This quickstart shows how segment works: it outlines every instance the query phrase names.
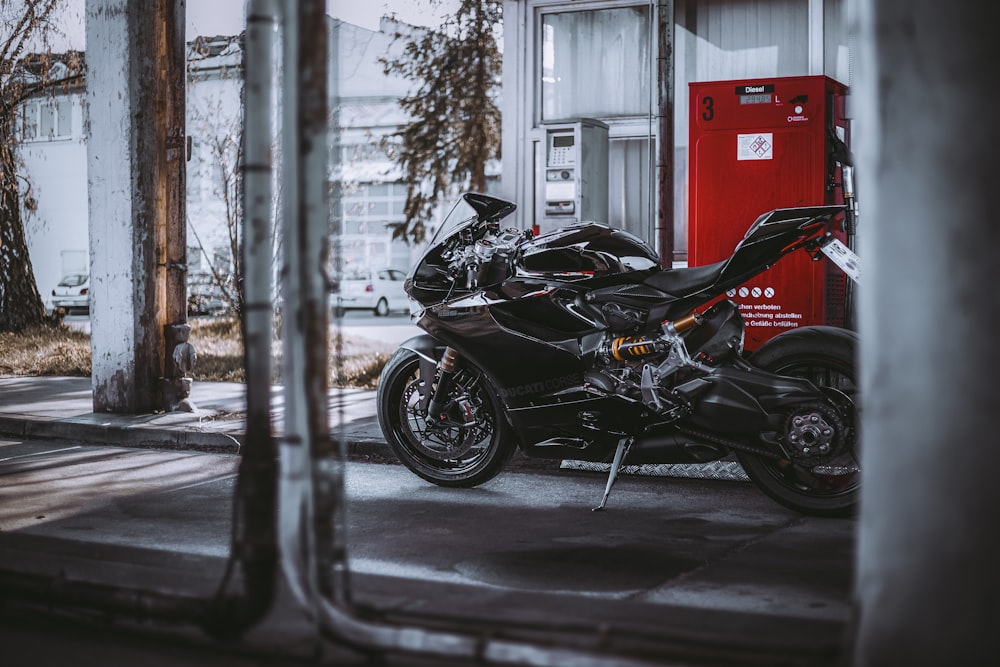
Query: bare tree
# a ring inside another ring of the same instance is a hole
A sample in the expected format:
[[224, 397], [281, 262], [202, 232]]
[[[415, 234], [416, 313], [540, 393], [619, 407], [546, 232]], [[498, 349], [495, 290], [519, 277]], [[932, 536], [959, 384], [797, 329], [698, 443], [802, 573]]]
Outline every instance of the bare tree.
[[203, 239], [195, 225], [188, 225], [207, 264], [212, 283], [218, 290], [226, 304], [238, 314], [241, 310], [242, 301], [238, 287], [242, 273], [240, 246], [242, 226], [242, 210], [239, 197], [240, 165], [242, 161], [241, 122], [238, 117], [220, 123], [218, 115], [201, 116], [197, 112], [191, 119], [201, 121], [205, 132], [200, 138], [205, 147], [200, 177], [206, 179], [210, 184], [212, 197], [217, 197], [221, 205], [226, 248], [226, 253], [222, 255], [215, 253], [216, 246]]
[[[188, 122], [192, 133], [203, 147], [194, 176], [208, 184], [210, 191], [209, 196], [221, 205], [225, 249], [225, 253], [217, 253], [218, 246], [211, 237], [204, 239], [195, 225], [189, 223], [189, 227], [206, 262], [212, 285], [229, 308], [239, 315], [242, 310], [242, 256], [241, 251], [243, 216], [241, 190], [242, 186], [243, 132], [241, 105], [227, 105], [221, 96], [231, 93], [221, 92], [216, 96], [208, 95], [195, 101], [189, 100]], [[195, 71], [197, 63], [212, 59], [222, 64], [207, 67], [218, 80], [231, 79], [237, 82], [241, 100], [243, 84], [243, 57], [242, 40], [238, 37], [199, 37], [193, 42], [188, 61], [189, 72]], [[234, 62], [233, 53], [239, 51], [239, 62]]]
[[[190, 172], [189, 187], [199, 187], [202, 181], [209, 187], [208, 197], [221, 206], [221, 228], [211, 230], [189, 222], [189, 228], [206, 262], [212, 285], [218, 292], [227, 306], [240, 316], [243, 306], [243, 228], [245, 216], [243, 206], [244, 130], [243, 120], [245, 55], [243, 35], [228, 37], [198, 37], [192, 42], [188, 60], [189, 74], [195, 82], [207, 77], [197, 74], [201, 67], [213, 73], [209, 76], [218, 80], [231, 79], [237, 83], [238, 93], [225, 89], [206, 95], [196, 94], [197, 82], [189, 88], [188, 133], [202, 146], [199, 158]], [[281, 256], [281, 184], [276, 182], [273, 205], [275, 225], [272, 230], [273, 259], [276, 266]], [[216, 241], [220, 230], [223, 235], [224, 253], [217, 252], [221, 246]], [[274, 153], [279, 154], [279, 147], [274, 145]]]
[[[23, 102], [28, 98], [60, 85], [68, 85], [82, 77], [83, 63], [80, 53], [65, 54], [55, 58], [48, 47], [48, 37], [54, 30], [50, 20], [59, 0], [0, 0], [0, 122], [0, 331], [19, 331], [45, 321], [46, 315], [43, 302], [37, 288], [31, 259], [29, 255], [21, 206], [21, 186], [30, 193], [30, 185], [19, 172], [18, 146], [20, 142], [18, 116]], [[35, 52], [25, 56], [27, 49]]]
[[405, 43], [401, 56], [381, 59], [386, 74], [398, 74], [417, 83], [416, 91], [399, 102], [413, 120], [399, 132], [387, 137], [383, 144], [402, 166], [408, 186], [404, 223], [393, 225], [393, 237], [420, 243], [425, 236], [425, 226], [439, 200], [454, 187], [483, 191], [486, 187], [486, 164], [500, 157], [500, 113], [494, 97], [499, 84], [502, 60], [498, 42], [502, 18], [502, 0], [462, 0], [455, 13], [446, 18], [438, 30], [397, 32], [394, 38]]

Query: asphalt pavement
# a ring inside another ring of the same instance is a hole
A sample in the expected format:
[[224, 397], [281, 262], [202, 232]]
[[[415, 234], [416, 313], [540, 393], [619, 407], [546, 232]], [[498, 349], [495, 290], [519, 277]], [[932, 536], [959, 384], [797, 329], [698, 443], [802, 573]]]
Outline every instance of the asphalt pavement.
[[[425, 483], [398, 465], [364, 464], [365, 458], [386, 462], [393, 458], [377, 426], [373, 390], [340, 389], [329, 392], [330, 422], [353, 456], [347, 500], [355, 510], [350, 533], [362, 544], [353, 551], [352, 569], [361, 599], [406, 618], [426, 615], [437, 622], [450, 614], [488, 624], [490, 617], [521, 628], [588, 627], [594, 636], [635, 633], [681, 649], [682, 662], [653, 657], [648, 664], [841, 664], [850, 627], [854, 521], [803, 518], [775, 505], [738, 477], [676, 471], [684, 480], [642, 475], [618, 482], [605, 515], [589, 512], [603, 488], [603, 474], [573, 467], [533, 470], [530, 465], [475, 490], [446, 490]], [[0, 574], [20, 571], [108, 580], [137, 587], [179, 585], [193, 595], [211, 595], [225, 568], [232, 494], [245, 429], [243, 384], [193, 382], [192, 411], [138, 415], [94, 414], [89, 378], [0, 376], [0, 521]], [[85, 644], [94, 657], [125, 648], [112, 627], [90, 632], [10, 614], [0, 595], [0, 637], [7, 666], [47, 664], [31, 651], [41, 636], [62, 638], [45, 646], [50, 652]], [[197, 640], [170, 661], [158, 634], [131, 646], [138, 656], [155, 650], [164, 665], [205, 664], [210, 651], [235, 650], [252, 664], [266, 656], [287, 656], [288, 636], [262, 649], [244, 644], [226, 647]], [[283, 396], [275, 387], [273, 421], [280, 434]]]

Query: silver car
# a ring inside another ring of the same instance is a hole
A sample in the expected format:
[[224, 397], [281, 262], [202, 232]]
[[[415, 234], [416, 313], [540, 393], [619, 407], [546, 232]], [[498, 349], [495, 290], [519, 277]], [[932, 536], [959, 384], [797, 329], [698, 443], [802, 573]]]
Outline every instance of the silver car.
[[63, 308], [68, 312], [73, 309], [89, 309], [89, 275], [76, 273], [64, 276], [52, 291], [52, 302], [54, 308]]
[[403, 289], [405, 272], [395, 269], [383, 269], [381, 270], [352, 270], [345, 273], [339, 283], [339, 288], [334, 290], [331, 296], [332, 305], [336, 314], [341, 315], [348, 310], [370, 310], [377, 316], [386, 316], [392, 311], [400, 310], [409, 311], [409, 299]]

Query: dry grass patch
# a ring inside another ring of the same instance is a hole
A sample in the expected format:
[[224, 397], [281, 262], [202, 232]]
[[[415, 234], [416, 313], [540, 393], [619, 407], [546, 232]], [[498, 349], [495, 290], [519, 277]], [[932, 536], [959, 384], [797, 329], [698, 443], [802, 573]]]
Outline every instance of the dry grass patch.
[[0, 374], [9, 375], [40, 376], [52, 375], [67, 376], [91, 376], [91, 364], [90, 335], [70, 328], [63, 324], [47, 323], [18, 333], [0, 332]]
[[376, 388], [380, 373], [396, 348], [381, 342], [367, 339], [344, 340], [339, 336], [331, 336], [329, 345], [332, 359], [330, 381], [332, 386], [345, 386], [365, 388]]
[[195, 348], [197, 355], [197, 361], [190, 374], [195, 380], [237, 382], [245, 382], [244, 362], [240, 326], [238, 321], [234, 316], [224, 318], [199, 318], [190, 320], [191, 331], [189, 341]]
[[[91, 370], [90, 335], [61, 324], [47, 324], [18, 334], [0, 333], [0, 374], [31, 376], [90, 376]], [[197, 381], [245, 382], [243, 351], [239, 323], [235, 318], [192, 319], [190, 341], [199, 356], [190, 376]], [[374, 388], [383, 366], [394, 351], [393, 347], [381, 342], [364, 339], [352, 340], [331, 336], [329, 344], [331, 362], [329, 380], [332, 386]], [[277, 338], [272, 345], [273, 382], [280, 383], [282, 342]], [[274, 329], [280, 332], [280, 324]]]

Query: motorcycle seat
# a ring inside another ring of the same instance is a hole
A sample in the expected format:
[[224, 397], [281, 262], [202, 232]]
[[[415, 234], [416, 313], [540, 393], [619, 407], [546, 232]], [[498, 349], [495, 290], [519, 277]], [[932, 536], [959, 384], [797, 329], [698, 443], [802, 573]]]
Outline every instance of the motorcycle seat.
[[717, 263], [701, 266], [671, 269], [667, 269], [657, 272], [645, 279], [644, 283], [670, 295], [681, 298], [703, 291], [717, 283], [728, 261], [724, 260]]

